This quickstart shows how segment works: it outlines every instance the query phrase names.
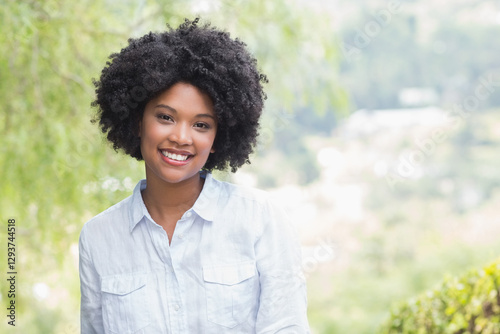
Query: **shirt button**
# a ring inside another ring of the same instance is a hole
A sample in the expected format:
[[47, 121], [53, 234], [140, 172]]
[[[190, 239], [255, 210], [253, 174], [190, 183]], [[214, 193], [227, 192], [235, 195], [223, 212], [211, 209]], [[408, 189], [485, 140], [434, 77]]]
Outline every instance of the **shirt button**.
[[175, 306], [174, 304], [174, 310], [177, 311], [181, 308], [180, 307], [177, 303]]
[[192, 213], [191, 212], [187, 212], [186, 215], [187, 218], [191, 217]]
[[179, 236], [180, 239], [183, 239], [184, 238], [184, 234], [182, 232]]

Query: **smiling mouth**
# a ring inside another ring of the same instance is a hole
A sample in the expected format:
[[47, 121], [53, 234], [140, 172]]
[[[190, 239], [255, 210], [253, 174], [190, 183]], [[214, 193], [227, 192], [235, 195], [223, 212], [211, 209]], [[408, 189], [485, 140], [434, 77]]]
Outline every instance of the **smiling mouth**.
[[161, 150], [162, 155], [170, 159], [181, 162], [185, 161], [189, 158], [193, 156], [191, 155], [175, 154], [167, 151]]

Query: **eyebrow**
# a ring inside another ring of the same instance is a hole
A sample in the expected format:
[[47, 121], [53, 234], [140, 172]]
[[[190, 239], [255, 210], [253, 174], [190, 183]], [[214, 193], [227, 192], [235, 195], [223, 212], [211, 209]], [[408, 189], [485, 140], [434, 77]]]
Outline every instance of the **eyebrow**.
[[176, 113], [177, 113], [177, 110], [176, 109], [164, 104], [159, 104], [154, 108], [164, 108], [168, 109], [173, 112]]
[[[158, 108], [164, 108], [169, 110], [172, 112], [177, 114], [178, 113], [176, 109], [172, 107], [165, 104], [159, 104], [155, 107]], [[194, 117], [205, 117], [212, 118], [215, 122], [216, 120], [217, 119], [213, 116], [209, 114], [200, 113], [202, 114], [198, 114]]]

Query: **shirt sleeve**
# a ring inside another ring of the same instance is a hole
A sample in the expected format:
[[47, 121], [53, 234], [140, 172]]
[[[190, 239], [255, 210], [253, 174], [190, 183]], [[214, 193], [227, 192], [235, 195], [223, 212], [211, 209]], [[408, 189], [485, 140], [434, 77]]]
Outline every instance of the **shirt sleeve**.
[[101, 302], [101, 296], [100, 277], [96, 271], [91, 259], [89, 252], [84, 228], [81, 233], [79, 243], [79, 266], [80, 278], [81, 300], [80, 320], [81, 324], [81, 334], [99, 334], [104, 333]]
[[260, 334], [269, 333], [292, 333], [297, 334], [310, 333], [307, 317], [307, 300], [306, 283], [302, 271], [300, 245], [297, 237], [291, 226], [284, 209], [270, 202], [262, 223], [262, 227], [255, 245], [256, 259], [261, 289], [256, 326], [256, 333]]

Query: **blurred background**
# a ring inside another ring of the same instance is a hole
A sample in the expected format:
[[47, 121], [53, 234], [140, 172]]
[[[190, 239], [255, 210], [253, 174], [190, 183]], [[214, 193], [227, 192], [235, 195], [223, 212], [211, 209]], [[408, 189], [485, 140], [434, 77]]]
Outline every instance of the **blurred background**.
[[[375, 333], [395, 303], [408, 299], [436, 286], [446, 275], [459, 275], [467, 269], [482, 266], [500, 256], [500, 218], [495, 205], [500, 199], [500, 178], [498, 174], [500, 139], [500, 2], [491, 0], [393, 0], [272, 0], [223, 0], [29, 1], [0, 1], [0, 120], [1, 134], [0, 157], [1, 266], [6, 273], [7, 219], [16, 218], [17, 271], [16, 328], [0, 323], [0, 333], [79, 333], [78, 235], [85, 221], [127, 196], [144, 173], [142, 164], [113, 151], [90, 120], [95, 112], [89, 107], [94, 95], [92, 78], [97, 78], [109, 55], [125, 46], [127, 38], [165, 29], [167, 21], [174, 28], [186, 18], [198, 15], [246, 42], [270, 80], [259, 146], [251, 162], [235, 174], [217, 173], [218, 178], [265, 189], [287, 206], [303, 246], [303, 268], [308, 280], [309, 318], [313, 333]], [[6, 279], [0, 279], [1, 305], [8, 304]]]

